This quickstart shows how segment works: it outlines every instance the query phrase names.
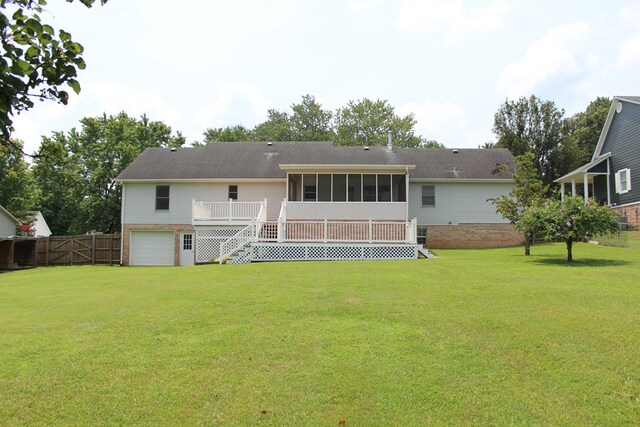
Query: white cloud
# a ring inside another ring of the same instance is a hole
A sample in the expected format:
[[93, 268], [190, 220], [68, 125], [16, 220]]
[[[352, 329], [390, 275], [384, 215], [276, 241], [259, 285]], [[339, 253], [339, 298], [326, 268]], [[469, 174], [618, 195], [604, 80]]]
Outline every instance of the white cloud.
[[537, 87], [554, 79], [579, 74], [584, 70], [576, 56], [576, 50], [581, 47], [589, 29], [588, 25], [583, 20], [571, 24], [556, 27], [550, 30], [540, 39], [528, 48], [522, 61], [507, 66], [501, 73], [498, 84], [501, 91], [509, 97], [527, 96], [534, 92]]
[[396, 27], [420, 32], [433, 33], [443, 33], [449, 41], [474, 33], [491, 31], [501, 27], [505, 16], [509, 8], [506, 0], [495, 0], [486, 6], [472, 9], [463, 4], [462, 0], [404, 0], [400, 12], [395, 21]]
[[640, 64], [640, 31], [637, 30], [637, 21], [640, 20], [640, 2], [636, 2], [631, 5], [620, 10], [619, 17], [622, 25], [632, 30], [632, 35], [621, 42], [618, 46], [616, 67], [623, 68], [635, 66]]
[[255, 86], [248, 83], [234, 83], [232, 84], [224, 84], [219, 87], [217, 97], [204, 108], [199, 110], [196, 115], [196, 119], [203, 129], [210, 127], [224, 126], [236, 124], [243, 124], [247, 126], [265, 118], [267, 111], [271, 106], [264, 95], [262, 91]]
[[174, 107], [157, 95], [139, 90], [132, 86], [111, 82], [91, 82], [83, 83], [80, 95], [76, 96], [72, 94], [67, 105], [61, 105], [50, 102], [41, 104], [37, 103], [33, 109], [15, 117], [14, 123], [15, 131], [14, 136], [25, 141], [25, 151], [29, 152], [37, 150], [41, 141], [41, 136], [50, 134], [54, 131], [67, 131], [74, 127], [79, 126], [79, 120], [85, 117], [91, 117], [103, 114], [117, 114], [122, 111], [133, 117], [138, 117], [145, 113], [152, 120], [163, 121], [176, 130], [175, 124], [183, 120], [184, 116], [180, 109]]
[[454, 146], [459, 147], [465, 139], [463, 131], [466, 125], [465, 120], [465, 114], [463, 109], [460, 105], [450, 102], [434, 102], [426, 99], [423, 103], [410, 102], [396, 109], [398, 114], [404, 116], [413, 113], [417, 123], [415, 127], [417, 133], [426, 139], [431, 140], [436, 140], [448, 146]]

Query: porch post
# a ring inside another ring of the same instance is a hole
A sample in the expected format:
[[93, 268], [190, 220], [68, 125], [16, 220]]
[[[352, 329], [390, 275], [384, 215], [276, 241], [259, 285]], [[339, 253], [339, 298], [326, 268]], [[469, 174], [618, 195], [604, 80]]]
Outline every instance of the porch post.
[[327, 220], [325, 217], [323, 227], [323, 241], [326, 243], [328, 241], [327, 236]]
[[583, 176], [584, 190], [584, 195], [585, 203], [587, 199], [588, 200], [589, 189], [588, 188], [588, 174], [585, 172]]
[[608, 158], [607, 160], [607, 173], [606, 177], [607, 195], [607, 205], [611, 206], [611, 202], [610, 185], [610, 162]]
[[405, 179], [405, 219], [409, 220], [408, 219], [409, 213], [409, 175], [408, 168], [406, 168]]
[[572, 179], [572, 191], [571, 196], [574, 197], [576, 192], [576, 186], [575, 179]]
[[231, 221], [232, 219], [232, 200], [233, 199], [229, 198], [228, 205], [228, 214], [229, 216], [228, 220]]
[[564, 201], [565, 191], [565, 183], [563, 182], [561, 182], [561, 201]]

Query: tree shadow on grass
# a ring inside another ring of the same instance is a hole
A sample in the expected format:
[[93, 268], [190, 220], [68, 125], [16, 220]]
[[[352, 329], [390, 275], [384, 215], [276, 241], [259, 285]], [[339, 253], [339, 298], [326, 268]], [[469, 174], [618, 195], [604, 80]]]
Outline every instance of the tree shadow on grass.
[[541, 256], [535, 260], [535, 263], [546, 265], [553, 265], [571, 267], [601, 267], [622, 266], [631, 264], [631, 262], [623, 260], [613, 259], [580, 258], [576, 259], [571, 262], [567, 262], [566, 258], [555, 256]]

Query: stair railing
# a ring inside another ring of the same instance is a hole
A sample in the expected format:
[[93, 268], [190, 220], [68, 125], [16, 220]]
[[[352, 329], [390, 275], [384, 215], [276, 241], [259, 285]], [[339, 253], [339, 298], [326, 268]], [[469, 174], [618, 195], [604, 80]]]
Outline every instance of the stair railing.
[[257, 241], [260, 233], [266, 221], [267, 215], [267, 200], [265, 199], [261, 205], [260, 210], [256, 218], [252, 220], [250, 224], [225, 241], [220, 244], [218, 263], [223, 264], [226, 260], [226, 259], [242, 248], [253, 242]]

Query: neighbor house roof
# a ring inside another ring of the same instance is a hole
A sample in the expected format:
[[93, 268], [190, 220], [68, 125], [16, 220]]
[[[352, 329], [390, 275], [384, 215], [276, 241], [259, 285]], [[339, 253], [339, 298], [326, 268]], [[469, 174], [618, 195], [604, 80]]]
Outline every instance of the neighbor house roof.
[[506, 164], [509, 172], [513, 172], [514, 162], [512, 154], [507, 149], [444, 149], [395, 147], [391, 152], [384, 146], [369, 147], [353, 146], [335, 146], [330, 142], [216, 142], [206, 147], [166, 148], [148, 148], [121, 173], [117, 179], [123, 180], [236, 179], [240, 178], [269, 179], [286, 178], [286, 173], [280, 165], [353, 165], [355, 169], [359, 165], [401, 166], [411, 168], [411, 177], [429, 179], [511, 179], [511, 173], [495, 174], [496, 164]]
[[640, 96], [616, 96], [615, 98], [622, 100], [626, 100], [627, 101], [636, 103], [640, 104]]
[[22, 224], [21, 223], [20, 221], [7, 210], [1, 205], [0, 206], [0, 212], [5, 214], [9, 219], [18, 225]]
[[602, 149], [614, 117], [616, 113], [618, 105], [618, 102], [622, 101], [629, 102], [635, 104], [640, 104], [640, 96], [614, 96], [606, 119], [602, 130], [597, 143], [591, 159], [592, 161], [596, 160], [605, 153], [601, 153]]

